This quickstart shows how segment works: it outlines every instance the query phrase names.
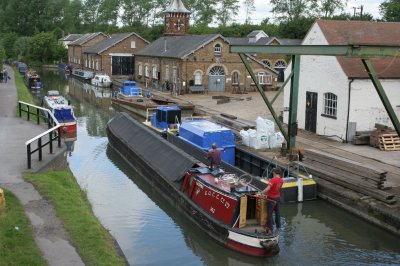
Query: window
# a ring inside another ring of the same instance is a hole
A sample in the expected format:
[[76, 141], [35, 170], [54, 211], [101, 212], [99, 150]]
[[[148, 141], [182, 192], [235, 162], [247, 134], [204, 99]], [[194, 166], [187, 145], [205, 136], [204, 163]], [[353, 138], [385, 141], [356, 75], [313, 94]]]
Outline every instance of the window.
[[168, 81], [169, 81], [170, 72], [169, 67], [169, 65], [166, 65], [165, 74], [165, 80]]
[[88, 67], [88, 62], [86, 58], [85, 61], [85, 67]]
[[131, 41], [131, 48], [136, 48], [136, 44], [135, 41]]
[[268, 60], [262, 60], [263, 63], [269, 67], [271, 67], [271, 62]]
[[286, 67], [286, 62], [282, 59], [278, 60], [277, 60], [274, 66], [275, 70], [278, 71], [278, 82], [284, 82], [284, 71]]
[[153, 79], [158, 79], [157, 74], [157, 68], [158, 67], [154, 66], [152, 68], [152, 75]]
[[196, 71], [194, 75], [195, 79], [194, 80], [194, 85], [202, 85], [202, 73], [200, 71]]
[[177, 83], [177, 68], [175, 65], [173, 68], [173, 83]]
[[324, 96], [324, 106], [323, 115], [330, 117], [336, 118], [337, 116], [337, 95], [336, 95], [332, 93], [325, 93]]
[[146, 65], [145, 68], [145, 77], [148, 78], [149, 76], [149, 66]]
[[138, 75], [140, 76], [144, 75], [143, 74], [142, 64], [139, 64], [138, 67]]
[[96, 59], [96, 70], [99, 70], [99, 61], [100, 60]]
[[[256, 78], [260, 86], [261, 85], [272, 85], [272, 75], [268, 75], [264, 72], [259, 72], [256, 74]], [[254, 83], [252, 80], [251, 84], [254, 85]]]
[[214, 54], [217, 55], [221, 55], [222, 49], [221, 45], [217, 43], [214, 47]]
[[233, 85], [237, 85], [239, 82], [238, 83], [239, 76], [238, 72], [233, 72], [232, 75], [232, 83]]

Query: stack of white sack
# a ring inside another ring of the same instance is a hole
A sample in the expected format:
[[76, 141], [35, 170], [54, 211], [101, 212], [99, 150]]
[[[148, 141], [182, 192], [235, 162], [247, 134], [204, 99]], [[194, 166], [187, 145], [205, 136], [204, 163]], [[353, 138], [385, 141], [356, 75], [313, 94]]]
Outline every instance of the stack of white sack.
[[242, 140], [243, 145], [249, 146], [255, 149], [259, 149], [276, 148], [281, 147], [284, 140], [283, 135], [279, 132], [275, 133], [275, 125], [273, 121], [259, 117], [257, 117], [256, 121], [256, 130], [252, 129], [247, 130], [241, 130], [240, 133]]

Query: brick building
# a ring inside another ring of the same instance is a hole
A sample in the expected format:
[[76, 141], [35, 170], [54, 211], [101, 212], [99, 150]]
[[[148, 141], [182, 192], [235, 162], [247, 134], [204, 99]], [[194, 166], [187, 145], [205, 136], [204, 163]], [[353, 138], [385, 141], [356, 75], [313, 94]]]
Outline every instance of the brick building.
[[134, 58], [133, 53], [149, 44], [149, 42], [134, 32], [128, 33], [114, 34], [102, 40], [83, 51], [83, 64], [84, 68], [97, 72], [105, 73], [114, 78], [125, 77], [129, 77], [133, 75], [134, 71]]
[[[229, 53], [229, 44], [264, 45], [275, 45], [299, 43], [299, 40], [281, 40], [269, 36], [262, 31], [254, 31], [245, 38], [227, 38], [219, 34], [199, 35], [188, 35], [187, 31], [190, 12], [184, 6], [181, 0], [173, 0], [165, 12], [165, 32], [163, 36], [144, 48], [135, 53], [135, 79], [144, 85], [167, 89], [176, 89], [183, 92], [205, 89], [209, 91], [233, 91], [237, 89], [253, 89], [251, 78], [240, 58], [237, 54]], [[247, 59], [256, 75], [260, 84], [266, 89], [276, 89], [283, 81], [283, 71], [286, 67], [287, 63], [285, 59], [280, 57], [269, 57], [265, 55], [247, 55]]]
[[107, 38], [107, 35], [103, 33], [99, 32], [95, 33], [90, 33], [82, 35], [81, 37], [72, 42], [68, 43], [68, 64], [73, 67], [76, 68], [83, 68], [84, 57], [83, 52], [90, 47], [104, 39]]

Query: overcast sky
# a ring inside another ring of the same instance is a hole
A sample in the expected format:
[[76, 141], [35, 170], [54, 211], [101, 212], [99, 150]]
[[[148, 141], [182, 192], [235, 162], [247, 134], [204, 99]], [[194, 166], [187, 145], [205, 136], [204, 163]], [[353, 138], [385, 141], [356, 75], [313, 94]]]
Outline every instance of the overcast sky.
[[[370, 13], [375, 18], [380, 18], [379, 11], [379, 5], [385, 0], [348, 0], [347, 8], [344, 10], [346, 14], [347, 13], [353, 14], [354, 10], [353, 7], [359, 7], [363, 4], [363, 13]], [[256, 23], [260, 23], [264, 18], [268, 17], [273, 20], [273, 16], [271, 12], [271, 7], [268, 0], [254, 0], [255, 6], [256, 11], [252, 12], [251, 16], [252, 22]], [[241, 4], [242, 12], [240, 12], [237, 21], [239, 23], [244, 23], [246, 14], [245, 9], [243, 4], [244, 0], [241, 0]]]

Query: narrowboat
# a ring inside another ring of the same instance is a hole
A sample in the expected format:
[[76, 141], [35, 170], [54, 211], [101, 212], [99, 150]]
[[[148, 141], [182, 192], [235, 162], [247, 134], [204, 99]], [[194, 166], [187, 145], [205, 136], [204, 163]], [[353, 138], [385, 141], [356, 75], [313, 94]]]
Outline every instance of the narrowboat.
[[258, 178], [247, 175], [240, 176], [217, 169], [211, 170], [198, 160], [177, 147], [143, 124], [135, 120], [125, 113], [119, 113], [107, 123], [107, 133], [110, 147], [116, 151], [125, 161], [140, 172], [148, 183], [179, 211], [189, 219], [206, 234], [219, 243], [229, 248], [245, 254], [264, 257], [273, 256], [279, 253], [279, 235], [276, 231], [267, 235], [263, 230], [266, 220], [266, 201], [256, 195], [262, 183]]
[[112, 81], [110, 77], [111, 76], [109, 76], [105, 74], [99, 74], [97, 72], [91, 80], [91, 84], [95, 86], [101, 87], [105, 87], [107, 88], [111, 86], [112, 85]]
[[79, 78], [90, 81], [94, 76], [94, 72], [92, 71], [86, 70], [75, 68], [73, 68], [72, 71], [72, 75]]
[[57, 120], [60, 125], [60, 132], [64, 139], [72, 140], [76, 140], [77, 136], [77, 120], [73, 112], [72, 106], [69, 103], [67, 99], [60, 95], [57, 90], [49, 90], [46, 96], [44, 96], [42, 104], [45, 108], [49, 109]]
[[43, 86], [42, 85], [41, 79], [39, 75], [34, 71], [28, 71], [26, 72], [25, 73], [24, 78], [26, 86], [31, 90], [41, 90]]

